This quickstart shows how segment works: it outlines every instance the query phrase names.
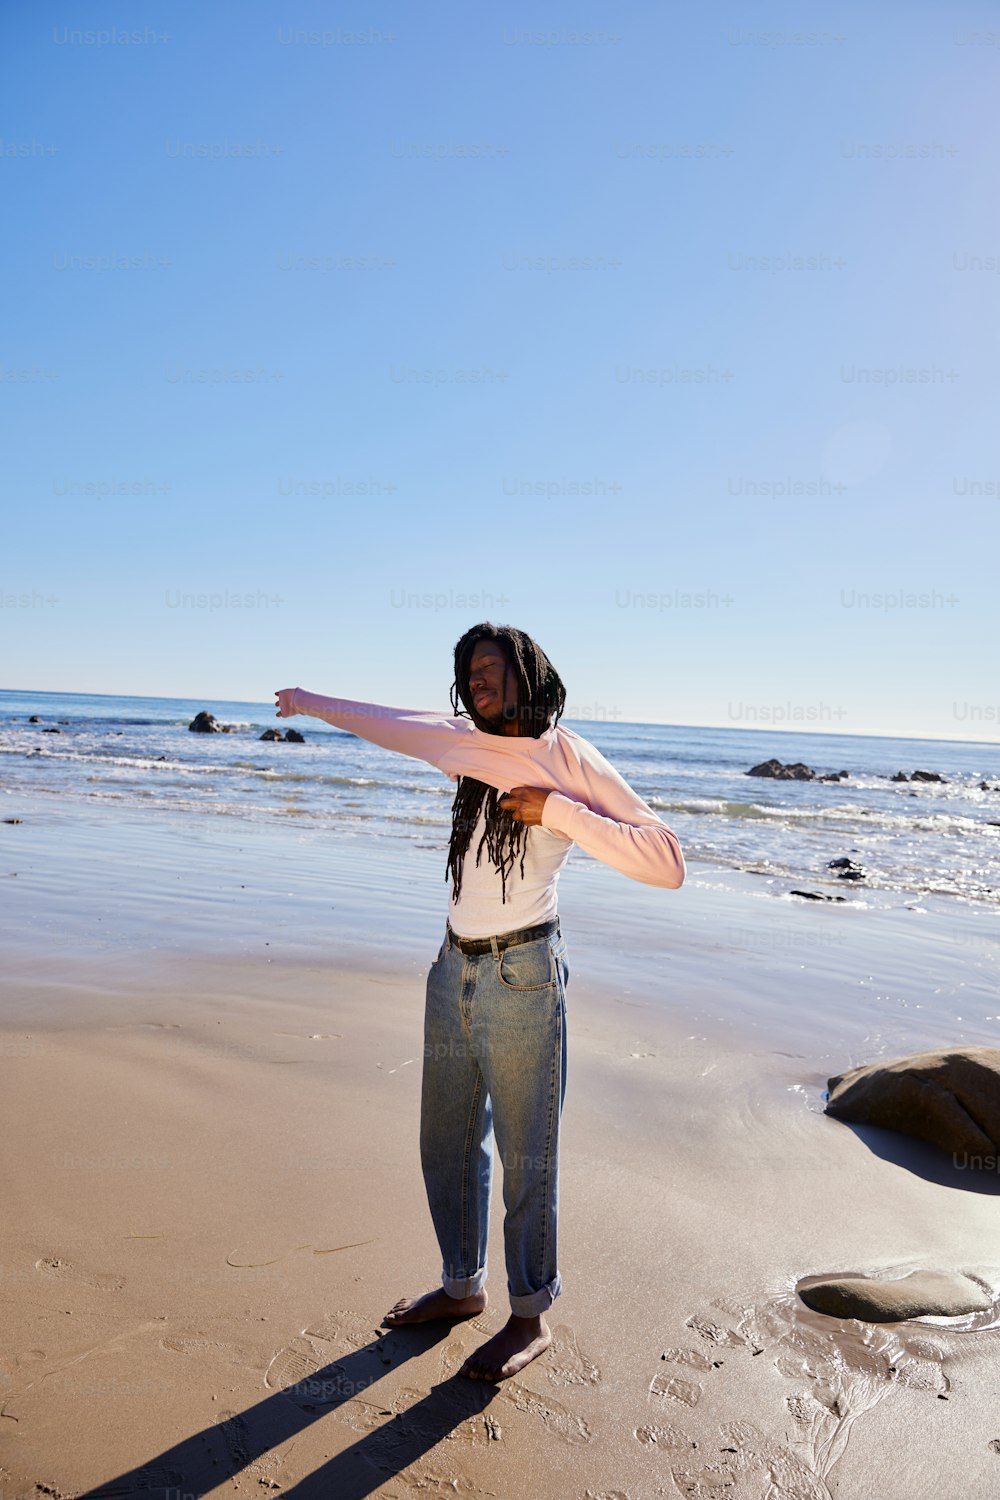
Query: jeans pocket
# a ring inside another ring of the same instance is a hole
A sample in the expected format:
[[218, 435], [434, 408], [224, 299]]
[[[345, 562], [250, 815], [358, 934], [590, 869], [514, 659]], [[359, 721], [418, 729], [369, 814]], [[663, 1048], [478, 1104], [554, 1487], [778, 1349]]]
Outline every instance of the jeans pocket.
[[555, 989], [557, 985], [557, 976], [551, 946], [545, 937], [503, 949], [496, 962], [497, 976], [504, 988], [519, 991], [543, 991]]
[[550, 936], [548, 940], [553, 960], [557, 967], [557, 972], [561, 971], [564, 988], [569, 976], [568, 952], [566, 940], [560, 932]]

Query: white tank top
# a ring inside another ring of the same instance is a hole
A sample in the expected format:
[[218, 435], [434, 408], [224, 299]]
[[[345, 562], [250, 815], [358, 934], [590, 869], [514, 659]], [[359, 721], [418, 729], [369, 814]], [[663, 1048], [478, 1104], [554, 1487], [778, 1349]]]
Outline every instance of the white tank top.
[[458, 936], [473, 938], [484, 937], [542, 923], [557, 915], [557, 884], [559, 875], [574, 841], [539, 824], [527, 826], [524, 850], [524, 877], [520, 874], [521, 850], [506, 880], [506, 902], [502, 902], [501, 876], [484, 844], [478, 868], [476, 864], [476, 851], [485, 829], [485, 798], [464, 859], [459, 901], [449, 898], [449, 923]]

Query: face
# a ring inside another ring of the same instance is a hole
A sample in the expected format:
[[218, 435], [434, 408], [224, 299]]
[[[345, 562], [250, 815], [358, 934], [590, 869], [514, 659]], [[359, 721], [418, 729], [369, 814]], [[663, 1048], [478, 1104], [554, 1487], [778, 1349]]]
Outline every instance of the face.
[[485, 639], [476, 643], [470, 660], [469, 675], [469, 691], [476, 717], [486, 729], [494, 733], [517, 732], [517, 699], [513, 673], [502, 647], [495, 641]]

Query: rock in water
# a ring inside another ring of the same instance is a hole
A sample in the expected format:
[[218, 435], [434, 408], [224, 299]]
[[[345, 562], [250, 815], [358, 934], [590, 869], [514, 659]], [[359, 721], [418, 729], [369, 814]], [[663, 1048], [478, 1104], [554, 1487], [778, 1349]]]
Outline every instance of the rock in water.
[[853, 1318], [875, 1323], [893, 1322], [925, 1315], [952, 1316], [990, 1310], [991, 1300], [980, 1285], [959, 1273], [936, 1271], [917, 1271], [896, 1280], [879, 1279], [867, 1277], [843, 1277], [824, 1279], [799, 1290], [800, 1299], [812, 1309], [834, 1317]]
[[828, 1079], [829, 1097], [825, 1112], [836, 1118], [890, 1128], [919, 1138], [952, 1153], [966, 1152], [964, 1166], [994, 1169], [1000, 1152], [1000, 1049], [981, 1046], [914, 1054], [896, 1060], [860, 1066]]
[[282, 732], [273, 728], [267, 728], [258, 738], [263, 741], [282, 741], [283, 737]]
[[774, 757], [764, 762], [760, 763], [745, 773], [747, 775], [781, 779], [811, 780], [815, 779], [815, 772], [803, 763], [795, 763], [783, 764]]
[[216, 733], [221, 732], [220, 727], [217, 723], [213, 714], [207, 711], [200, 711], [189, 725], [189, 731], [203, 733]]
[[945, 783], [945, 778], [938, 773], [921, 770], [916, 770], [912, 773], [911, 780], [924, 782]]

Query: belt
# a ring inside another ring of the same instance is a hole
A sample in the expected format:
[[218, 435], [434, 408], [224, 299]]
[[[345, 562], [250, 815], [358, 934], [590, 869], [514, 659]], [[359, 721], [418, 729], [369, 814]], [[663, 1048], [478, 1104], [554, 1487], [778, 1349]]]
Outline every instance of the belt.
[[454, 933], [448, 923], [446, 927], [446, 936], [448, 943], [456, 947], [465, 954], [472, 955], [490, 952], [495, 955], [506, 948], [529, 942], [548, 935], [558, 930], [560, 920], [556, 917], [542, 924], [481, 938], [463, 938]]

